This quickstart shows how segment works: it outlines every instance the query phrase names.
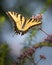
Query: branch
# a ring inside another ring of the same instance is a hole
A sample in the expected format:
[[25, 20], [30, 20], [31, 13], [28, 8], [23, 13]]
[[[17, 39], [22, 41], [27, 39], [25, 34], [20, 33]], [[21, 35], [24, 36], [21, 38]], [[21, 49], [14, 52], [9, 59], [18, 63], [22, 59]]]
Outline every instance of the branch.
[[52, 47], [52, 42], [42, 42], [38, 44], [35, 44], [34, 47], [36, 48], [42, 47], [45, 46]]

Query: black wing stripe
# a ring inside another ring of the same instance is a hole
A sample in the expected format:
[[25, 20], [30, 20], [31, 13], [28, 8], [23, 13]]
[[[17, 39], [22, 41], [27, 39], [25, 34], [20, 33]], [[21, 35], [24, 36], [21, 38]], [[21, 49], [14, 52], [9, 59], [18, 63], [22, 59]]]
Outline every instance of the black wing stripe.
[[31, 22], [35, 22], [34, 21], [36, 22], [38, 20], [35, 19]]
[[14, 16], [16, 14], [14, 11]]
[[12, 15], [16, 15], [17, 18], [18, 16], [18, 14], [14, 12], [11, 12]]
[[26, 18], [22, 27], [23, 28], [24, 27], [26, 23]]
[[15, 13], [16, 17], [18, 17], [18, 15], [19, 14]]
[[35, 20], [34, 18], [32, 22], [36, 21]]
[[13, 12], [10, 13], [13, 14]]
[[31, 17], [30, 20], [29, 19], [28, 24], [32, 19]]
[[20, 19], [22, 22], [22, 15], [20, 15]]

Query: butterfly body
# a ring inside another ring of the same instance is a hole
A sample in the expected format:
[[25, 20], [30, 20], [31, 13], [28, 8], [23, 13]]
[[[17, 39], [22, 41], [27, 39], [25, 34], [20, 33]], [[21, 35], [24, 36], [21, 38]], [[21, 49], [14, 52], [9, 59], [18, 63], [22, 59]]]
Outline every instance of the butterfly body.
[[31, 27], [41, 24], [41, 21], [37, 20], [33, 18], [25, 19], [25, 17], [20, 14], [13, 12], [9, 12], [11, 11], [7, 12], [7, 14], [14, 22], [14, 28], [16, 32], [17, 33], [21, 34], [19, 33], [22, 32], [22, 34], [26, 33]]

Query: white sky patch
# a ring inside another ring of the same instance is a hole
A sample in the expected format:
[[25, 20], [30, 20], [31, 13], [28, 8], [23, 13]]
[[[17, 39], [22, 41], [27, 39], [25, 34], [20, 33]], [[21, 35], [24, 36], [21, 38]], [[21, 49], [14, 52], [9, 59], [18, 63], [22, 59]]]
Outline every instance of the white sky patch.
[[22, 52], [22, 50], [24, 46], [24, 41], [27, 35], [22, 35], [24, 36], [18, 35], [14, 35], [13, 37], [13, 33], [7, 34], [8, 33], [4, 34], [3, 32], [3, 41], [7, 43], [11, 49], [11, 53], [17, 56], [21, 54]]

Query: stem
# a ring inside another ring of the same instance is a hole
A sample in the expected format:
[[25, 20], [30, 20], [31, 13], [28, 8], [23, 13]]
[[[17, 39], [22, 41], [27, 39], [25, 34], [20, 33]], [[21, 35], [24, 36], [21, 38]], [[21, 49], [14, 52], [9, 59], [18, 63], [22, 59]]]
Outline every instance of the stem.
[[32, 56], [27, 58], [30, 60], [31, 60], [31, 62], [35, 65], [36, 65], [36, 64], [33, 57]]
[[40, 12], [40, 14], [44, 14], [45, 10], [46, 11], [48, 7], [46, 4], [44, 7]]
[[32, 59], [33, 64], [36, 65], [36, 64], [33, 57], [31, 57]]
[[41, 60], [42, 59], [39, 59], [36, 64], [37, 65]]
[[33, 45], [36, 47], [37, 45], [39, 49], [39, 47], [41, 47], [45, 46], [52, 47], [52, 44], [49, 42], [50, 43], [42, 42], [38, 44]]
[[41, 27], [40, 30], [46, 34], [48, 36], [49, 36]]

